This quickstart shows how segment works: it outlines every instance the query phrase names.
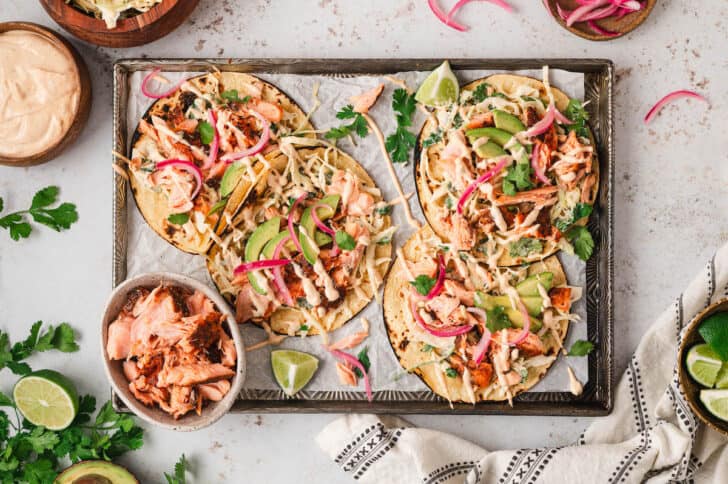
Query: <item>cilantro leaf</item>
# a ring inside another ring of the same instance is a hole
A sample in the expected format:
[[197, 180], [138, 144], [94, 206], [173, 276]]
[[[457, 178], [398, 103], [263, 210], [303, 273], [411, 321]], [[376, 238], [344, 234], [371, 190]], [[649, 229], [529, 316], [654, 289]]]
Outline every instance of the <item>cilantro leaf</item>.
[[31, 205], [31, 209], [43, 208], [49, 206], [55, 202], [59, 193], [59, 188], [56, 186], [48, 186], [38, 191], [33, 197]]
[[534, 252], [539, 252], [543, 250], [543, 245], [541, 240], [525, 237], [509, 244], [509, 255], [512, 257], [526, 257]]
[[335, 234], [335, 240], [338, 247], [344, 250], [352, 250], [356, 247], [356, 243], [352, 236], [346, 232], [342, 230], [338, 230]]
[[[11, 239], [16, 241], [29, 236], [33, 228], [24, 215], [30, 215], [35, 222], [49, 227], [56, 231], [67, 229], [78, 220], [78, 216], [75, 205], [70, 203], [63, 203], [55, 208], [47, 208], [56, 202], [59, 192], [59, 188], [55, 186], [50, 186], [37, 191], [33, 198], [29, 209], [8, 214], [0, 218], [0, 228], [8, 229]], [[0, 202], [0, 211], [4, 208]]]
[[454, 368], [450, 367], [451, 368], [447, 368], [445, 372], [446, 376], [450, 378], [454, 378], [458, 376], [458, 374], [456, 370]]
[[429, 344], [425, 344], [421, 350], [421, 352], [431, 352], [434, 348], [433, 346]]
[[582, 103], [576, 99], [571, 99], [564, 113], [565, 115], [573, 124], [567, 126], [568, 131], [575, 131], [578, 136], [588, 138], [589, 134], [587, 123], [589, 116], [588, 112], [584, 108]]
[[[368, 354], [368, 347], [365, 347], [357, 354], [357, 358], [362, 365], [365, 369], [368, 374], [371, 364]], [[360, 379], [364, 376], [359, 368], [354, 368], [355, 373]]]
[[228, 201], [228, 197], [224, 197], [213, 205], [210, 209], [207, 215], [211, 215], [216, 213], [220, 211], [226, 206]]
[[510, 168], [509, 168], [503, 182], [503, 192], [507, 195], [515, 195], [517, 192], [526, 190], [532, 188], [533, 184], [531, 180], [532, 169], [529, 163], [517, 163]]
[[167, 484], [186, 484], [186, 478], [187, 468], [189, 464], [184, 454], [182, 455], [175, 465], [174, 468], [174, 473], [171, 475], [164, 473], [164, 475], [167, 481]]
[[13, 401], [12, 398], [0, 392], [0, 407], [13, 407], [15, 406]]
[[200, 135], [200, 139], [203, 144], [207, 145], [211, 144], [214, 139], [215, 131], [213, 127], [209, 122], [205, 121], [200, 121], [198, 124], [197, 129]]
[[589, 354], [594, 349], [594, 345], [592, 342], [584, 340], [578, 340], [572, 345], [567, 355], [570, 356], [585, 356]]
[[46, 331], [41, 333], [42, 322], [38, 321], [31, 326], [29, 336], [23, 341], [14, 343], [11, 348], [8, 334], [0, 331], [0, 370], [6, 367], [14, 373], [20, 375], [25, 375], [33, 371], [29, 365], [22, 361], [34, 353], [55, 350], [66, 352], [74, 352], [78, 350], [78, 346], [75, 340], [75, 334], [69, 323], [63, 323], [56, 327], [49, 325]]
[[488, 88], [491, 87], [489, 84], [484, 82], [484, 83], [479, 84], [473, 92], [471, 99], [473, 104], [477, 104], [483, 101], [488, 97], [489, 97], [488, 92]]
[[169, 215], [167, 219], [169, 223], [176, 225], [183, 225], [189, 221], [189, 213], [176, 213], [178, 214], [173, 214]]
[[387, 137], [385, 144], [387, 151], [391, 154], [393, 163], [408, 162], [411, 149], [415, 146], [417, 141], [416, 136], [409, 131], [407, 127], [412, 126], [412, 120], [416, 105], [415, 96], [400, 88], [394, 91], [393, 96], [392, 107], [396, 114], [397, 128], [395, 132]]
[[4, 208], [4, 202], [2, 197], [0, 197], [0, 211], [1, 213]]
[[398, 113], [396, 116], [397, 124], [401, 127], [407, 127], [412, 125], [412, 119], [416, 106], [415, 94], [409, 94], [404, 88], [398, 88], [393, 93], [392, 109]]
[[587, 217], [591, 215], [593, 209], [592, 205], [581, 203], [577, 203], [573, 209], [571, 213], [570, 218], [566, 219], [557, 219], [555, 223], [556, 226], [562, 233], [567, 231], [569, 227], [577, 222], [582, 219]]
[[392, 206], [390, 205], [385, 205], [376, 209], [377, 214], [384, 216], [391, 214], [392, 210]]
[[574, 247], [574, 251], [579, 258], [585, 261], [591, 257], [595, 244], [591, 235], [587, 228], [582, 226], [574, 226], [565, 233], [566, 237]]
[[422, 143], [422, 147], [427, 148], [436, 144], [442, 141], [442, 130], [438, 128], [438, 129], [430, 134]]
[[25, 441], [30, 444], [36, 453], [40, 454], [47, 450], [51, 450], [59, 441], [59, 437], [55, 432], [47, 430], [43, 427], [34, 427], [32, 431], [25, 437]]
[[339, 127], [332, 128], [324, 134], [327, 139], [332, 139], [337, 140], [348, 136], [354, 133], [362, 138], [366, 137], [368, 134], [368, 125], [366, 119], [361, 114], [354, 111], [352, 105], [347, 105], [335, 115], [337, 118], [343, 120], [353, 119], [352, 123], [348, 125], [343, 125]]
[[417, 291], [420, 295], [426, 296], [432, 289], [436, 283], [436, 279], [425, 275], [418, 275], [414, 281], [410, 281], [410, 283]]
[[491, 333], [514, 326], [505, 311], [504, 306], [496, 305], [491, 309], [486, 311], [487, 320], [486, 325], [487, 328]]
[[238, 90], [234, 89], [229, 89], [231, 90], [226, 90], [221, 93], [221, 97], [226, 100], [230, 102], [247, 103], [251, 98], [250, 96], [246, 96], [242, 98], [239, 98], [239, 94]]

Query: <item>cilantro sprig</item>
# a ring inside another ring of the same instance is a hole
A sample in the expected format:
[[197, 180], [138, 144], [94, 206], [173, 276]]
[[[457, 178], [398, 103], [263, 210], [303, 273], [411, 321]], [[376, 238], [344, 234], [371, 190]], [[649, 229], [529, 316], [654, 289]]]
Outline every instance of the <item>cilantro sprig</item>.
[[396, 113], [397, 128], [395, 132], [387, 137], [385, 144], [387, 150], [391, 155], [393, 162], [401, 163], [409, 161], [409, 153], [416, 143], [416, 136], [407, 129], [412, 125], [413, 114], [416, 108], [416, 103], [414, 94], [410, 94], [404, 89], [400, 88], [395, 90], [393, 94], [392, 108]]
[[582, 226], [574, 226], [565, 233], [566, 237], [573, 246], [575, 254], [584, 261], [588, 260], [592, 255], [595, 244], [591, 234], [587, 228]]
[[424, 296], [428, 295], [436, 283], [436, 279], [425, 275], [418, 275], [414, 281], [410, 281], [410, 284], [416, 289], [418, 293]]
[[332, 128], [324, 134], [327, 139], [332, 139], [336, 140], [355, 134], [362, 138], [366, 137], [369, 132], [366, 120], [361, 113], [355, 112], [352, 105], [347, 105], [336, 114], [337, 119], [344, 120], [353, 119], [352, 123], [348, 125], [343, 125], [339, 127]]
[[182, 455], [175, 465], [173, 474], [171, 475], [164, 473], [164, 476], [168, 484], [186, 484], [186, 476], [188, 469], [189, 463], [186, 458], [186, 457], [183, 453]]
[[584, 340], [576, 340], [568, 352], [567, 356], [585, 356], [592, 352], [594, 348], [594, 344], [592, 342]]
[[56, 350], [63, 352], [74, 352], [78, 350], [74, 331], [68, 323], [62, 323], [56, 327], [49, 325], [45, 330], [41, 331], [42, 321], [38, 321], [32, 325], [29, 336], [25, 340], [17, 342], [11, 345], [8, 333], [0, 331], [0, 370], [7, 368], [16, 375], [26, 375], [33, 371], [24, 360], [35, 353]]
[[338, 230], [335, 234], [335, 240], [338, 247], [344, 250], [353, 250], [356, 246], [356, 242], [353, 237], [346, 232], [342, 230]]
[[563, 219], [557, 219], [555, 223], [556, 226], [562, 233], [567, 231], [571, 226], [582, 219], [587, 217], [591, 215], [593, 209], [592, 205], [583, 203], [577, 203], [572, 210], [570, 214], [569, 218]]
[[503, 329], [511, 328], [513, 325], [505, 310], [505, 306], [497, 305], [491, 309], [486, 311], [487, 320], [486, 325], [487, 329], [492, 333], [496, 332]]
[[[75, 204], [69, 203], [63, 203], [53, 209], [49, 207], [57, 202], [59, 191], [58, 186], [48, 186], [38, 191], [34, 196], [29, 209], [10, 213], [0, 218], [0, 227], [9, 230], [10, 237], [17, 242], [22, 238], [28, 238], [32, 231], [32, 227], [26, 216], [30, 215], [33, 221], [46, 226], [58, 232], [68, 228], [79, 219]], [[0, 213], [4, 208], [4, 201], [0, 196]]]
[[583, 105], [579, 100], [571, 99], [564, 114], [570, 120], [574, 123], [566, 127], [570, 131], [575, 131], [578, 136], [588, 138], [589, 134], [587, 123], [589, 116], [588, 112], [584, 109]]

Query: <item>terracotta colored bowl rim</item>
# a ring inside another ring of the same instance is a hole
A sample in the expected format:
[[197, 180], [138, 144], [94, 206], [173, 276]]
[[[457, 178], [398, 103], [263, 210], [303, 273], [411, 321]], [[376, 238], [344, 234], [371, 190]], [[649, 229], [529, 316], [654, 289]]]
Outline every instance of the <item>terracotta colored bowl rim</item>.
[[91, 106], [91, 84], [87, 66], [78, 52], [64, 37], [47, 27], [31, 22], [12, 22], [0, 22], [0, 33], [21, 30], [32, 32], [43, 36], [73, 59], [81, 90], [73, 119], [63, 136], [53, 145], [40, 152], [28, 156], [14, 157], [0, 155], [0, 165], [17, 166], [27, 166], [34, 165], [49, 161], [59, 156], [64, 149], [75, 141], [82, 130], [88, 118]]
[[677, 365], [678, 369], [678, 377], [680, 390], [685, 397], [693, 413], [696, 414], [701, 421], [710, 428], [728, 437], [728, 422], [722, 421], [710, 414], [699, 400], [699, 391], [702, 387], [698, 383], [693, 381], [688, 372], [685, 363], [685, 359], [690, 348], [704, 339], [698, 334], [698, 328], [706, 318], [718, 312], [723, 312], [728, 311], [728, 298], [724, 298], [710, 305], [702, 311], [692, 320], [684, 331], [682, 340], [679, 348]]
[[560, 0], [545, 0], [543, 3], [555, 21], [566, 30], [582, 38], [592, 41], [606, 41], [618, 39], [633, 31], [643, 24], [649, 16], [656, 4], [656, 0], [646, 0], [646, 8], [642, 11], [629, 14], [623, 18], [628, 18], [632, 15], [640, 15], [639, 20], [627, 25], [627, 29], [616, 31], [620, 34], [616, 36], [608, 36], [594, 32], [586, 32], [577, 28], [567, 26], [565, 21], [561, 18], [556, 10], [555, 4]]
[[[227, 303], [219, 293], [209, 286], [185, 275], [163, 272], [154, 272], [140, 275], [124, 281], [113, 290], [107, 302], [101, 322], [100, 340], [101, 346], [101, 355], [106, 375], [113, 389], [119, 397], [136, 416], [153, 425], [176, 431], [195, 431], [211, 425], [228, 413], [240, 394], [246, 375], [246, 363], [244, 343], [233, 313]], [[109, 326], [116, 318], [130, 291], [139, 287], [154, 287], [162, 283], [200, 291], [213, 302], [217, 309], [227, 317], [228, 327], [237, 351], [237, 366], [230, 390], [220, 402], [207, 402], [200, 416], [191, 412], [177, 420], [157, 407], [148, 407], [135, 398], [128, 388], [127, 381], [121, 369], [122, 361], [113, 361], [108, 358], [106, 347]]]

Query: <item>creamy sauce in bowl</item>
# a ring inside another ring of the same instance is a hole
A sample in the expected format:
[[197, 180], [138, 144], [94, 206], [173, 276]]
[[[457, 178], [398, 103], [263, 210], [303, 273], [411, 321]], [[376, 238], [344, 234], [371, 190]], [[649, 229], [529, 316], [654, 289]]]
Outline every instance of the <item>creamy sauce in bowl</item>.
[[78, 113], [81, 90], [80, 76], [72, 55], [46, 37], [34, 32], [23, 30], [14, 30], [0, 33], [0, 156], [15, 158], [29, 157], [40, 153], [58, 144], [67, 133]]

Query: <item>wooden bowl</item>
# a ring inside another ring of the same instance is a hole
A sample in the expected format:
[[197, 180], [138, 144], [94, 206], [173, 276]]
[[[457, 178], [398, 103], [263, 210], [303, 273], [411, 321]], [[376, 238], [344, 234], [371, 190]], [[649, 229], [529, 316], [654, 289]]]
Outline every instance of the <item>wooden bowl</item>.
[[46, 162], [57, 157], [64, 149], [75, 141], [85, 125], [88, 118], [91, 106], [92, 90], [87, 65], [74, 47], [60, 35], [49, 29], [38, 24], [27, 22], [2, 22], [0, 26], [0, 33], [18, 30], [24, 30], [36, 33], [48, 39], [57, 47], [72, 57], [75, 63], [80, 82], [81, 91], [75, 116], [65, 136], [60, 139], [56, 144], [39, 153], [25, 157], [9, 157], [0, 155], [0, 165], [25, 167], [35, 165]]
[[602, 28], [620, 35], [610, 36], [597, 33], [590, 28], [586, 22], [579, 22], [570, 27], [566, 25], [566, 22], [560, 17], [556, 8], [557, 2], [563, 9], [570, 10], [574, 9], [579, 6], [576, 0], [548, 0], [544, 3], [548, 8], [552, 16], [562, 27], [579, 36], [588, 40], [597, 41], [605, 41], [618, 38], [632, 31], [642, 24], [650, 14], [656, 3], [656, 0], [647, 0], [645, 8], [639, 11], [626, 15], [620, 19], [612, 18], [603, 19], [595, 22]]
[[127, 18], [119, 19], [115, 28], [109, 30], [104, 21], [82, 11], [71, 5], [67, 4], [65, 0], [40, 0], [41, 4], [52, 18], [63, 28], [75, 36], [87, 42], [101, 46], [119, 48], [138, 46], [154, 41], [170, 33], [186, 20], [198, 4], [200, 0], [164, 0], [146, 12]]
[[720, 312], [728, 312], [728, 298], [718, 301], [711, 305], [696, 316], [685, 331], [678, 353], [678, 372], [680, 389], [686, 397], [690, 407], [703, 423], [712, 429], [728, 437], [728, 422], [718, 419], [708, 412], [700, 401], [699, 396], [700, 391], [703, 387], [694, 381], [688, 372], [685, 359], [690, 348], [697, 344], [704, 343], [702, 336], [698, 333], [698, 328], [705, 319], [714, 314]]
[[[245, 379], [246, 371], [246, 361], [244, 343], [233, 312], [220, 294], [209, 286], [187, 276], [178, 274], [160, 272], [140, 275], [127, 280], [114, 289], [107, 303], [101, 322], [100, 335], [102, 363], [112, 388], [129, 409], [138, 417], [151, 424], [175, 431], [195, 431], [213, 424], [228, 412], [238, 397]], [[153, 288], [162, 284], [201, 291], [227, 319], [226, 326], [235, 345], [237, 356], [237, 364], [229, 392], [219, 402], [208, 402], [199, 416], [193, 411], [176, 420], [158, 407], [147, 407], [134, 396], [129, 389], [129, 384], [122, 367], [122, 360], [109, 360], [106, 346], [109, 326], [117, 317], [127, 300], [128, 293], [138, 287]]]

